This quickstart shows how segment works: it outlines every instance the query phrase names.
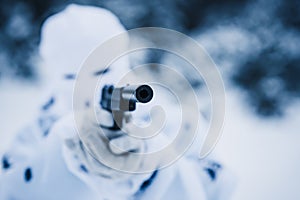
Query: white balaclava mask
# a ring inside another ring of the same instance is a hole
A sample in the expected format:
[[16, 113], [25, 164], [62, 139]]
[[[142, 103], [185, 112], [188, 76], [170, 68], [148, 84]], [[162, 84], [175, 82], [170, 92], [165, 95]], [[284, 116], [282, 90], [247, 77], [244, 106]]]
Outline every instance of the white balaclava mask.
[[[51, 90], [55, 98], [56, 106], [51, 112], [56, 114], [56, 112], [61, 115], [71, 111], [72, 105], [70, 102], [72, 102], [74, 82], [76, 75], [79, 71], [81, 66], [90, 53], [101, 44], [112, 37], [125, 31], [124, 28], [116, 16], [104, 9], [88, 6], [81, 6], [73, 4], [68, 6], [65, 10], [49, 18], [45, 23], [42, 29], [42, 34], [40, 48], [40, 53], [42, 60], [42, 64], [41, 73], [48, 90]], [[129, 62], [125, 59], [121, 59], [111, 65], [109, 73], [107, 83], [113, 83], [117, 82], [115, 74], [121, 74], [129, 69]], [[99, 64], [99, 71], [104, 70], [106, 67]], [[124, 44], [119, 44], [122, 49], [128, 43]], [[94, 78], [98, 78], [95, 71], [90, 74], [96, 74]]]

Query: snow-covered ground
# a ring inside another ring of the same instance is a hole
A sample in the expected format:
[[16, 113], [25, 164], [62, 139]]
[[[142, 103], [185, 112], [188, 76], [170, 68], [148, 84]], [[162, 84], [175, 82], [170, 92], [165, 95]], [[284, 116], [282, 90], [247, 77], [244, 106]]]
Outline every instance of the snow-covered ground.
[[[300, 125], [300, 117], [297, 116], [300, 111], [300, 104], [296, 103], [288, 108], [287, 114], [284, 118], [278, 119], [263, 119], [256, 116], [249, 110], [251, 109], [243, 100], [243, 93], [229, 87], [226, 93], [227, 97], [226, 118], [223, 134], [215, 150], [224, 163], [237, 175], [237, 187], [233, 196], [233, 200], [261, 200], [270, 199], [274, 200], [289, 199], [300, 199], [300, 192], [298, 188], [300, 184], [300, 135], [299, 131]], [[33, 85], [13, 82], [9, 81], [4, 81], [0, 83], [0, 97], [1, 101], [0, 108], [0, 139], [1, 143], [0, 148], [0, 154], [4, 152], [16, 131], [32, 121], [38, 112], [39, 107], [44, 99], [46, 84], [42, 82]], [[47, 46], [43, 46], [44, 50], [47, 50]], [[64, 41], [55, 41], [59, 43]]]

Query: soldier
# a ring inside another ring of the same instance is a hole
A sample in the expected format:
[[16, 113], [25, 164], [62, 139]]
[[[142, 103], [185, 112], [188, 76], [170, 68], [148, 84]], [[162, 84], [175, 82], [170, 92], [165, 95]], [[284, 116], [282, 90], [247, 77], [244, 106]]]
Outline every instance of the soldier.
[[[45, 23], [40, 51], [46, 65], [51, 66], [51, 74], [48, 78], [48, 82], [58, 84], [48, 99], [45, 104], [41, 106], [41, 112], [34, 123], [18, 133], [13, 143], [6, 151], [2, 157], [2, 166], [0, 178], [0, 199], [6, 200], [15, 199], [105, 199], [228, 199], [232, 191], [233, 183], [231, 174], [219, 163], [209, 157], [200, 161], [195, 153], [186, 154], [171, 166], [140, 174], [134, 174], [122, 172], [107, 166], [91, 155], [76, 131], [97, 135], [99, 126], [111, 126], [113, 122], [112, 116], [101, 108], [91, 104], [91, 99], [86, 99], [82, 95], [82, 110], [72, 111], [72, 98], [73, 86], [79, 66], [85, 56], [101, 42], [116, 34], [125, 30], [114, 15], [103, 9], [71, 5], [65, 11], [52, 17], [52, 19]], [[129, 152], [136, 152], [145, 153], [156, 148], [157, 143], [138, 140], [128, 136], [128, 132], [123, 134], [123, 130], [116, 130], [103, 129], [106, 135], [119, 135], [108, 140], [99, 137], [90, 141], [105, 158], [111, 161], [137, 170], [145, 164], [143, 159], [133, 159], [130, 155], [113, 148], [114, 144]], [[91, 71], [91, 79], [101, 75], [107, 84], [115, 83], [115, 76], [129, 69], [129, 64], [125, 60], [118, 62], [117, 67], [112, 65], [109, 69], [99, 67], [99, 71]], [[79, 123], [75, 125], [73, 117], [74, 111], [81, 116]], [[91, 115], [95, 109], [98, 121], [94, 121]], [[168, 141], [168, 133], [158, 141], [163, 142]], [[126, 130], [131, 131], [129, 122], [123, 124]], [[202, 120], [203, 127], [206, 122]]]

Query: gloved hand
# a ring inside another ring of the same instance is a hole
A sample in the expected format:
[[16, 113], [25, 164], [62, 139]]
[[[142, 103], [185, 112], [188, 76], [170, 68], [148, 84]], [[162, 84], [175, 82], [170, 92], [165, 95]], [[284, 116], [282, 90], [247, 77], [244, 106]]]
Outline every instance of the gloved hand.
[[112, 130], [102, 127], [111, 127], [113, 124], [113, 116], [108, 112], [99, 108], [76, 113], [77, 121], [77, 129], [81, 145], [82, 154], [81, 158], [85, 160], [86, 166], [90, 172], [101, 176], [113, 178], [120, 178], [131, 174], [119, 172], [122, 171], [131, 171], [138, 170], [142, 165], [143, 160], [139, 157], [133, 155], [132, 153], [141, 153], [145, 152], [145, 143], [143, 140], [134, 138], [128, 135], [130, 130], [130, 120], [124, 120], [122, 130]]

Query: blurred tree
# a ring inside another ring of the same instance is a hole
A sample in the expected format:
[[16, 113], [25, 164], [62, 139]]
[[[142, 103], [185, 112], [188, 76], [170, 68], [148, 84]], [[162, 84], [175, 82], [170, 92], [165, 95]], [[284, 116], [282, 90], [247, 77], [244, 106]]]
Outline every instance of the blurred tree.
[[[67, 5], [74, 3], [85, 5], [90, 5], [107, 8], [117, 15], [127, 29], [146, 26], [156, 26], [174, 29], [190, 35], [196, 30], [198, 33], [206, 29], [226, 23], [234, 24], [256, 34], [264, 45], [254, 56], [248, 56], [240, 66], [236, 66], [237, 71], [231, 74], [233, 82], [248, 92], [250, 102], [258, 113], [264, 116], [280, 115], [290, 97], [299, 97], [300, 85], [298, 77], [300, 70], [299, 54], [288, 50], [288, 45], [276, 45], [279, 41], [264, 34], [269, 31], [268, 26], [278, 26], [286, 33], [292, 34], [298, 39], [300, 34], [300, 2], [296, 0], [273, 0], [269, 1], [263, 0], [231, 0], [227, 1], [217, 0], [167, 0], [163, 1], [157, 0], [108, 0], [64, 0], [0, 0], [0, 76], [7, 76], [31, 79], [36, 77], [34, 60], [40, 40], [41, 27], [48, 17], [63, 10]], [[159, 62], [162, 56], [155, 54], [149, 54], [149, 60]], [[249, 9], [249, 5], [260, 2], [259, 7]], [[276, 32], [279, 29], [271, 29], [276, 37], [283, 36]], [[252, 18], [243, 13], [252, 11]], [[271, 9], [272, 15], [268, 15]], [[300, 41], [295, 39], [295, 43]]]

